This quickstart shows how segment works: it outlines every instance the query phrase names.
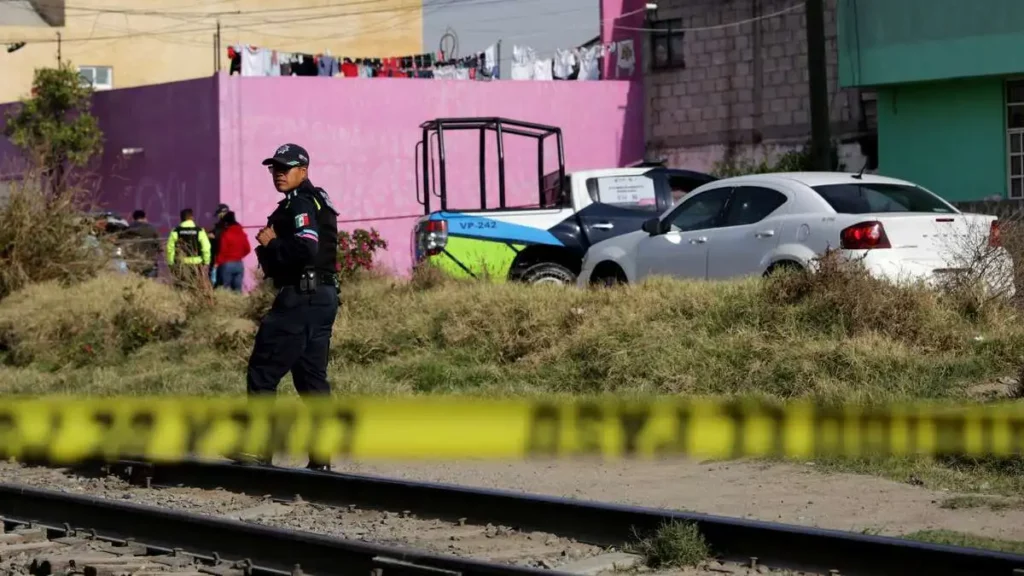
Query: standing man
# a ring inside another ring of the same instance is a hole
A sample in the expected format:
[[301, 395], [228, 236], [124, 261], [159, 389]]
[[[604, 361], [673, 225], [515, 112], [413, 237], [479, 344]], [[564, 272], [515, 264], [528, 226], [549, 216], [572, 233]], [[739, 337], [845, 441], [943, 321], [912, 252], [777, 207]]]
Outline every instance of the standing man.
[[218, 272], [219, 267], [217, 264], [221, 241], [221, 236], [225, 227], [224, 217], [231, 210], [227, 204], [221, 203], [218, 206], [214, 214], [216, 222], [214, 226], [208, 233], [211, 243], [211, 260], [213, 264], [210, 268], [210, 280], [214, 288], [221, 284]]
[[204, 277], [201, 267], [210, 265], [211, 259], [211, 245], [206, 231], [194, 223], [194, 216], [192, 208], [186, 208], [180, 212], [181, 223], [170, 233], [166, 247], [166, 258], [167, 264], [180, 286], [188, 286]]
[[154, 226], [149, 223], [145, 211], [139, 209], [132, 213], [132, 222], [126, 231], [122, 233], [122, 237], [128, 240], [129, 267], [135, 269], [145, 277], [157, 278], [158, 270], [160, 249], [159, 242], [159, 234]]
[[[277, 149], [272, 157], [262, 161], [271, 174], [275, 188], [285, 196], [268, 219], [268, 225], [258, 232], [256, 254], [261, 267], [278, 292], [270, 310], [261, 321], [247, 369], [247, 391], [252, 396], [276, 393], [280, 380], [290, 371], [297, 392], [303, 396], [322, 396], [331, 394], [326, 372], [332, 330], [339, 306], [336, 270], [337, 252], [337, 213], [325, 191], [314, 186], [308, 179], [309, 156], [305, 149], [295, 144], [285, 144]], [[243, 455], [239, 460], [268, 464], [272, 453], [259, 456]], [[331, 463], [318, 461], [311, 455], [308, 469], [328, 470]]]

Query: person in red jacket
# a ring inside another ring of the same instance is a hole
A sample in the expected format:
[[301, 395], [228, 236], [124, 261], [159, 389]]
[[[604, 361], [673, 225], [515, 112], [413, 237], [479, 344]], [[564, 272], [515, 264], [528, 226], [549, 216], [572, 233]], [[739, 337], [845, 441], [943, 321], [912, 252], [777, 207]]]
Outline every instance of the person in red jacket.
[[219, 243], [215, 264], [218, 270], [218, 275], [221, 285], [235, 291], [241, 292], [245, 269], [242, 261], [252, 250], [247, 236], [242, 226], [238, 224], [234, 212], [229, 211], [223, 217], [223, 231], [218, 239]]

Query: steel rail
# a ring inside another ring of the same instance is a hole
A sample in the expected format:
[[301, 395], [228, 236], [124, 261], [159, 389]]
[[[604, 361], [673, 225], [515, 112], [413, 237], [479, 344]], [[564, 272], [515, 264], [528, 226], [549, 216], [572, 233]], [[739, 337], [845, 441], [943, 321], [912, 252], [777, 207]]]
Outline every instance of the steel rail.
[[1016, 569], [1024, 569], [1024, 555], [919, 542], [911, 540], [678, 511], [586, 501], [497, 490], [344, 473], [314, 472], [294, 468], [241, 466], [229, 463], [188, 460], [170, 464], [127, 461], [88, 464], [89, 468], [101, 467], [130, 476], [138, 483], [224, 489], [247, 494], [291, 498], [298, 493], [305, 501], [338, 506], [350, 505], [393, 511], [410, 511], [416, 514], [483, 524], [490, 523], [557, 534], [597, 545], [622, 545], [671, 521], [695, 522], [716, 556], [729, 561], [747, 562], [754, 557], [767, 567], [827, 573], [833, 568], [843, 575], [881, 576], [886, 575], [927, 574], [931, 576], [1014, 575]]
[[19, 522], [45, 526], [50, 530], [85, 530], [105, 539], [134, 541], [167, 550], [178, 549], [197, 556], [247, 562], [250, 566], [263, 567], [263, 574], [292, 572], [298, 564], [302, 572], [322, 576], [380, 574], [384, 576], [550, 576], [561, 572], [513, 566], [334, 538], [316, 534], [256, 525], [242, 522], [87, 496], [34, 488], [15, 484], [0, 484], [0, 516], [7, 522]]

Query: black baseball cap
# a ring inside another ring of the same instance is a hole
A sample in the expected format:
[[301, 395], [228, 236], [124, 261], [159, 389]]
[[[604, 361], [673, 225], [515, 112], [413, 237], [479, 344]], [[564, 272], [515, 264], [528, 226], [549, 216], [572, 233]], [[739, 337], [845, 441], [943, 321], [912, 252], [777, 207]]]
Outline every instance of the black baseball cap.
[[306, 150], [302, 147], [292, 143], [288, 143], [281, 146], [276, 150], [273, 156], [264, 160], [262, 164], [266, 166], [277, 165], [290, 167], [309, 166], [309, 156]]

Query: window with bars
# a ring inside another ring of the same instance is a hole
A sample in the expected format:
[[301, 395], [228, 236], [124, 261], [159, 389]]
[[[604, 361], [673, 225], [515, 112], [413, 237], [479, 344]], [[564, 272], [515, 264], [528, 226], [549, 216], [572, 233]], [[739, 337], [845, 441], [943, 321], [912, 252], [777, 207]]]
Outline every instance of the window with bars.
[[78, 66], [79, 76], [86, 82], [92, 86], [94, 90], [109, 90], [113, 88], [112, 75], [112, 67], [108, 66]]
[[1009, 197], [1013, 199], [1024, 199], [1024, 140], [1024, 98], [1024, 80], [1007, 81], [1006, 87], [1008, 158]]
[[657, 31], [651, 32], [651, 67], [655, 70], [661, 70], [677, 68], [685, 68], [684, 53], [684, 30], [682, 30], [682, 18], [671, 19], [651, 22], [650, 27]]

